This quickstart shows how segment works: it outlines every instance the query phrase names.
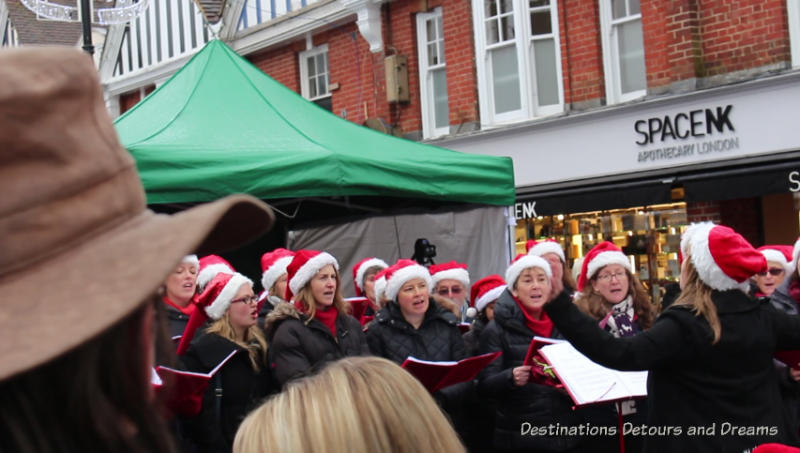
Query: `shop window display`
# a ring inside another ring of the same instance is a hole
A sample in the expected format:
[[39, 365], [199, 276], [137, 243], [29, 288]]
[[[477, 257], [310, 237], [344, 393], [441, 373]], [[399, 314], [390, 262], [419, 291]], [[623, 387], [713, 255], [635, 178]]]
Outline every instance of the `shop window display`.
[[630, 260], [631, 266], [652, 296], [654, 304], [659, 304], [666, 284], [679, 281], [680, 269], [678, 254], [681, 234], [687, 224], [686, 206], [684, 202], [613, 210], [541, 216], [535, 218], [518, 220], [516, 227], [516, 248], [518, 253], [525, 253], [525, 244], [528, 239], [540, 240], [548, 238], [558, 241], [563, 247], [570, 266], [598, 243], [608, 239], [620, 247]]

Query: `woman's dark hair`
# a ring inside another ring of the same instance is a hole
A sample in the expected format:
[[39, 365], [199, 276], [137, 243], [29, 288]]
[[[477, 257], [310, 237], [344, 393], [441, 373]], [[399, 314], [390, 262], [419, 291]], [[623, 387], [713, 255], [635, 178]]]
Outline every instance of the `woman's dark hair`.
[[[174, 448], [163, 417], [164, 412], [158, 404], [150, 388], [150, 355], [146, 349], [151, 341], [143, 336], [158, 332], [144, 332], [152, 312], [149, 306], [158, 311], [162, 304], [156, 297], [96, 337], [73, 350], [45, 364], [0, 383], [0, 452], [173, 452]], [[163, 316], [153, 316], [153, 330], [158, 331]]]

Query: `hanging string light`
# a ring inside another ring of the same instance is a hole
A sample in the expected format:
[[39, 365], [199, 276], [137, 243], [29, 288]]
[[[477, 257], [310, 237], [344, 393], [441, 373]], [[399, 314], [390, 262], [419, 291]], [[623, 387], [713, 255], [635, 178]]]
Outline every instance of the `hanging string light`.
[[[146, 10], [151, 0], [117, 0], [116, 6], [104, 8], [98, 8], [94, 10], [92, 21], [102, 25], [111, 25], [127, 23], [141, 14]], [[81, 21], [79, 8], [76, 6], [71, 6], [63, 4], [55, 3], [45, 0], [21, 0], [22, 4], [37, 15], [37, 17], [49, 20], [68, 22], [77, 22]], [[113, 0], [106, 0], [106, 3], [112, 3]]]

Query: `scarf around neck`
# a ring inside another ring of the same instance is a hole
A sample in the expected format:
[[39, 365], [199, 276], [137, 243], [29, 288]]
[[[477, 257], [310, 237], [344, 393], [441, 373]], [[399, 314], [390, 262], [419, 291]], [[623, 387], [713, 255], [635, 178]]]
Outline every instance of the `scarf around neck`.
[[629, 294], [625, 299], [616, 304], [612, 305], [611, 309], [604, 319], [600, 321], [600, 326], [608, 331], [616, 337], [632, 336], [641, 331], [638, 325], [635, 321], [635, 313], [634, 311], [632, 298]]
[[800, 280], [795, 280], [790, 283], [788, 290], [789, 294], [795, 302], [800, 308]]
[[167, 296], [163, 296], [163, 300], [167, 305], [171, 306], [185, 315], [190, 316], [194, 311], [196, 307], [192, 300], [186, 307], [182, 307], [169, 299]]
[[[338, 311], [333, 305], [326, 310], [316, 309], [313, 317], [323, 323], [330, 331], [335, 340], [337, 337], [336, 321], [338, 316]], [[301, 313], [308, 313], [304, 308], [302, 301], [295, 301], [294, 305]]]
[[524, 316], [526, 326], [538, 336], [550, 338], [554, 327], [553, 323], [545, 311], [541, 310], [540, 320], [535, 319], [531, 313], [529, 313], [527, 309], [517, 297], [512, 296], [512, 297]]

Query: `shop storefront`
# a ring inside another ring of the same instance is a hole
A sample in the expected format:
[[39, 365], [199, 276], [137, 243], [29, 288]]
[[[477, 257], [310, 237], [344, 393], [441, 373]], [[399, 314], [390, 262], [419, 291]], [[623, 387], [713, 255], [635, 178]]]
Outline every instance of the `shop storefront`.
[[678, 253], [680, 233], [692, 222], [710, 220], [734, 227], [757, 247], [766, 243], [792, 244], [800, 232], [800, 131], [795, 118], [800, 99], [800, 72], [745, 83], [571, 115], [481, 133], [442, 144], [458, 151], [509, 155], [514, 159], [517, 202], [512, 208], [515, 218], [513, 251], [524, 252], [527, 239], [555, 239], [564, 247], [570, 266], [599, 241], [610, 240], [623, 249], [637, 273], [658, 302], [664, 286], [679, 277]]
[[517, 253], [524, 253], [526, 241], [530, 239], [550, 239], [559, 242], [565, 251], [568, 263], [576, 272], [581, 263], [580, 258], [600, 241], [610, 241], [619, 246], [628, 257], [632, 268], [650, 291], [656, 302], [660, 300], [665, 285], [678, 280], [680, 269], [678, 255], [680, 235], [687, 225], [686, 202], [665, 204], [599, 211], [540, 216], [518, 219], [515, 228], [515, 247]]

